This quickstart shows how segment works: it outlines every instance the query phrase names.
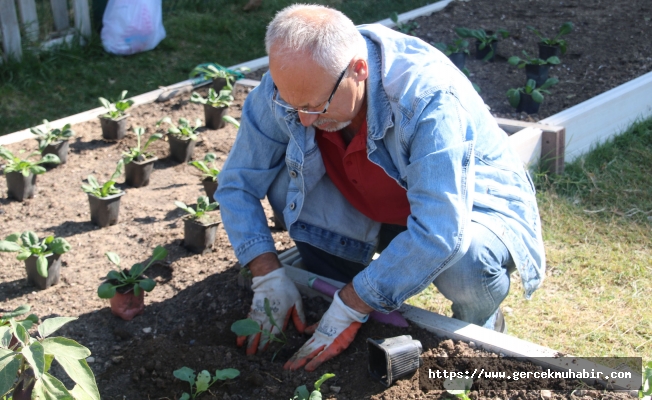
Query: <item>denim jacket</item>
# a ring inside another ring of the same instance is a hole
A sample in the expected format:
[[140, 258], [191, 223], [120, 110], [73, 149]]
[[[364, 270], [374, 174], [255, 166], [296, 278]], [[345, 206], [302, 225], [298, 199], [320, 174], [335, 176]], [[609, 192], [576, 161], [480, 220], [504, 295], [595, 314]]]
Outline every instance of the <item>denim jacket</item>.
[[438, 274], [461, 258], [471, 242], [468, 231], [471, 221], [483, 224], [497, 235], [510, 251], [522, 280], [526, 298], [530, 298], [544, 278], [545, 258], [534, 186], [518, 157], [508, 144], [506, 133], [501, 130], [470, 82], [441, 52], [417, 38], [405, 35], [373, 23], [357, 27], [367, 41], [369, 77], [366, 82], [368, 135], [367, 140], [368, 158], [406, 189], [411, 210], [406, 231], [398, 235], [376, 260], [371, 260], [377, 245], [380, 224], [369, 219], [351, 206], [328, 178], [315, 138], [315, 128], [302, 126], [296, 113], [278, 106], [272, 101], [273, 83], [269, 74], [264, 75], [260, 84], [246, 98], [238, 135], [220, 174], [216, 200], [220, 203], [223, 223], [238, 259], [244, 265], [262, 253], [276, 251], [260, 201], [267, 195], [271, 203], [281, 209], [291, 237], [346, 259], [369, 265], [353, 279], [354, 288], [363, 301], [378, 311], [389, 312], [398, 308], [406, 300], [426, 288]]

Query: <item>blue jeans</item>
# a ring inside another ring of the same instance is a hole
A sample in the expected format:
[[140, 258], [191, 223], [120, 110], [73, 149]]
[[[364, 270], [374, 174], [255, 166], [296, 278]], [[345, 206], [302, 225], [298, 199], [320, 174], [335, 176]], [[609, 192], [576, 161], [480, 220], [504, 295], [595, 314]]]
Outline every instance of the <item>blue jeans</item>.
[[[510, 274], [516, 269], [509, 251], [498, 237], [483, 225], [473, 222], [471, 226], [473, 237], [468, 250], [458, 262], [446, 269], [435, 278], [433, 283], [442, 294], [453, 303], [452, 308], [454, 318], [490, 329], [494, 328], [498, 308], [509, 292], [510, 284]], [[343, 282], [350, 282], [366, 265], [339, 258], [306, 243], [295, 242], [308, 271]], [[394, 225], [382, 225], [379, 246], [377, 252], [381, 252], [396, 235], [407, 228]]]

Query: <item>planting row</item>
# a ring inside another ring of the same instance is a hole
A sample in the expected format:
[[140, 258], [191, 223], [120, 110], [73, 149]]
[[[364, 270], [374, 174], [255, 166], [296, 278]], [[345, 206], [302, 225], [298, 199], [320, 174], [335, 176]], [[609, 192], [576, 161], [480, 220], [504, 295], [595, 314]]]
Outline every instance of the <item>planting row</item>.
[[[525, 86], [512, 88], [507, 91], [507, 97], [511, 106], [519, 112], [523, 111], [529, 114], [537, 113], [544, 98], [543, 94], [549, 94], [548, 89], [559, 82], [556, 77], [548, 78], [550, 66], [560, 64], [560, 57], [566, 53], [567, 43], [562, 37], [570, 33], [573, 28], [572, 22], [565, 22], [560, 27], [557, 34], [552, 38], [544, 37], [535, 27], [528, 27], [533, 33], [539, 37], [538, 47], [539, 57], [531, 56], [527, 51], [523, 50], [523, 58], [516, 56], [510, 56], [507, 63], [525, 71]], [[470, 55], [468, 38], [475, 38], [475, 58], [488, 62], [494, 62], [499, 40], [509, 37], [509, 32], [503, 29], [499, 29], [495, 32], [481, 29], [476, 30], [459, 27], [454, 30], [459, 38], [453, 42], [448, 44], [441, 42], [433, 45], [448, 56], [455, 65], [470, 78], [470, 74], [465, 65], [467, 55]], [[480, 91], [479, 87], [474, 84], [475, 90]]]

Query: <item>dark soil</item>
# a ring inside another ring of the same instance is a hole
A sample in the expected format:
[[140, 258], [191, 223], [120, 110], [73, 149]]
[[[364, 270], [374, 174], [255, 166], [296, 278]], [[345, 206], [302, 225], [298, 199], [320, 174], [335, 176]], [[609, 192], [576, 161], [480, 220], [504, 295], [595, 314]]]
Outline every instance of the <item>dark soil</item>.
[[[0, 197], [0, 238], [17, 231], [33, 230], [42, 237], [51, 234], [64, 237], [74, 246], [71, 252], [63, 256], [62, 282], [41, 292], [26, 282], [23, 264], [7, 253], [0, 257], [0, 313], [28, 303], [41, 319], [56, 316], [79, 316], [60, 333], [81, 342], [93, 352], [91, 362], [103, 399], [176, 399], [189, 387], [172, 376], [173, 371], [185, 365], [197, 371], [236, 368], [242, 373], [236, 380], [212, 387], [202, 398], [233, 399], [290, 399], [296, 386], [313, 383], [322, 373], [333, 372], [338, 377], [327, 382], [324, 392], [326, 398], [349, 399], [440, 398], [443, 392], [422, 392], [417, 374], [400, 381], [388, 389], [371, 378], [367, 370], [367, 338], [381, 338], [409, 334], [422, 342], [425, 356], [460, 356], [479, 355], [465, 343], [443, 342], [416, 327], [397, 329], [371, 322], [364, 325], [353, 344], [343, 354], [312, 373], [282, 371], [283, 362], [308, 338], [289, 329], [289, 341], [272, 362], [273, 351], [259, 356], [245, 357], [243, 349], [236, 348], [231, 323], [247, 315], [251, 294], [237, 285], [238, 266], [225, 232], [220, 225], [213, 251], [203, 255], [192, 254], [183, 247], [183, 212], [174, 206], [175, 199], [192, 204], [203, 192], [200, 173], [192, 167], [171, 161], [167, 143], [155, 142], [150, 149], [158, 158], [149, 186], [136, 189], [125, 187], [118, 224], [101, 230], [90, 222], [88, 199], [79, 186], [90, 173], [103, 182], [110, 176], [122, 151], [135, 144], [133, 133], [120, 143], [102, 141], [98, 119], [76, 125], [68, 162], [38, 177], [36, 198], [21, 202]], [[641, 75], [651, 70], [652, 5], [649, 0], [585, 1], [474, 1], [453, 3], [444, 11], [418, 19], [417, 36], [432, 42], [452, 41], [454, 26], [491, 30], [505, 27], [512, 36], [499, 44], [498, 59], [491, 64], [472, 59], [466, 61], [473, 81], [481, 87], [483, 97], [497, 117], [537, 120], [552, 115]], [[524, 27], [533, 25], [550, 37], [565, 20], [575, 23], [575, 31], [566, 37], [569, 44], [561, 65], [550, 70], [561, 81], [546, 98], [538, 116], [515, 115], [505, 99], [507, 89], [524, 84], [524, 72], [507, 64], [506, 59], [525, 50], [536, 55], [536, 38]], [[111, 267], [103, 253], [112, 250], [121, 256], [124, 268], [147, 260], [155, 246], [164, 245], [169, 253], [166, 261], [155, 264], [147, 273], [159, 283], [146, 297], [146, 312], [127, 323], [112, 315], [106, 301], [98, 298], [95, 290]], [[129, 130], [140, 125], [152, 134], [159, 119], [168, 114], [173, 120], [203, 118], [203, 107], [188, 102], [188, 95], [170, 101], [139, 106], [131, 111]], [[230, 125], [220, 130], [203, 130], [193, 159], [201, 159], [207, 151], [216, 153], [221, 167], [235, 138], [236, 129]], [[542, 398], [539, 390], [514, 389], [471, 392], [471, 398]], [[270, 208], [265, 208], [279, 252], [294, 246], [285, 232], [274, 230]], [[305, 300], [309, 322], [316, 322], [328, 304], [322, 300]], [[559, 386], [551, 398], [582, 398]], [[35, 148], [35, 142], [29, 141], [7, 146], [12, 151]], [[240, 118], [241, 99], [229, 111], [233, 117]], [[1, 179], [0, 193], [6, 193], [5, 179]], [[590, 391], [581, 394], [594, 398], [598, 392]]]

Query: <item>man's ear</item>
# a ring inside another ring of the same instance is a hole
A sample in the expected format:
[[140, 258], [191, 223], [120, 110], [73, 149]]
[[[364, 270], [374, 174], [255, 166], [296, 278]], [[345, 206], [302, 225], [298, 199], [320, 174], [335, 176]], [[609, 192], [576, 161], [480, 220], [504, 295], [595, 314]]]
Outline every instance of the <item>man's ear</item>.
[[354, 62], [353, 66], [353, 70], [354, 74], [353, 76], [356, 80], [360, 82], [366, 80], [369, 75], [368, 66], [368, 62], [364, 59], [359, 59]]

